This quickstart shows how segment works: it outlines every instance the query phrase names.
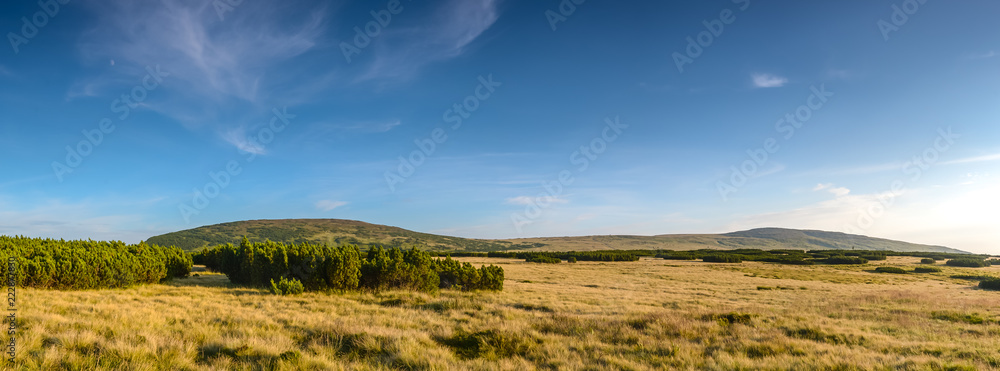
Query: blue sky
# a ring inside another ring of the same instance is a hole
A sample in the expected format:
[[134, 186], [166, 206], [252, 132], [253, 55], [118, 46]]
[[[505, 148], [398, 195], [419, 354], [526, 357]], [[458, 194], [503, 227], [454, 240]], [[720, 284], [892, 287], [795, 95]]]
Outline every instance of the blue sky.
[[988, 0], [945, 1], [657, 1], [611, 2], [456, 0], [429, 2], [72, 1], [3, 2], [0, 29], [6, 36], [0, 56], [0, 233], [47, 237], [140, 240], [166, 232], [235, 220], [291, 218], [345, 218], [455, 236], [489, 238], [607, 234], [717, 233], [766, 226], [840, 231], [1000, 254], [997, 211], [1000, 207], [1000, 37], [995, 27], [1000, 4]]

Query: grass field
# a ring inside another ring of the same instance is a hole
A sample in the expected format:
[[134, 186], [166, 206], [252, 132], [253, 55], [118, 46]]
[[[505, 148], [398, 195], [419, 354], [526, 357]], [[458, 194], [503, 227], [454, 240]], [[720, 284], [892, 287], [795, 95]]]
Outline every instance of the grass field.
[[288, 297], [274, 296], [265, 291], [231, 286], [225, 276], [201, 271], [198, 276], [163, 284], [116, 290], [78, 291], [19, 290], [18, 360], [23, 369], [209, 370], [214, 369], [698, 369], [960, 370], [1000, 369], [1000, 292], [975, 289], [975, 281], [948, 278], [953, 275], [1000, 275], [1000, 268], [944, 268], [939, 274], [874, 274], [875, 266], [897, 266], [912, 271], [920, 258], [890, 257], [887, 261], [861, 266], [789, 266], [766, 263], [718, 264], [643, 258], [640, 262], [536, 264], [511, 259], [465, 258], [460, 260], [503, 266], [507, 278], [503, 292], [471, 293], [444, 291], [437, 295], [404, 292], [335, 295], [311, 293]]

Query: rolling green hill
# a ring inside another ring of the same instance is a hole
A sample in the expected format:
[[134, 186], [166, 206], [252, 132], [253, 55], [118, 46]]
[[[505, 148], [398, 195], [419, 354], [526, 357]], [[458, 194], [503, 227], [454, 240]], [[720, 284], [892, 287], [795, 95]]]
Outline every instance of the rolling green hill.
[[207, 226], [152, 237], [146, 242], [167, 246], [173, 245], [190, 252], [219, 244], [238, 243], [244, 235], [252, 241], [267, 240], [296, 243], [304, 242], [334, 244], [350, 243], [365, 246], [376, 245], [408, 247], [415, 246], [434, 251], [466, 251], [479, 252], [507, 250], [580, 251], [638, 249], [682, 250], [755, 248], [766, 249], [845, 249], [907, 251], [964, 252], [946, 247], [917, 244], [835, 232], [773, 228], [765, 228], [722, 234], [685, 234], [646, 236], [613, 235], [599, 236], [526, 238], [503, 240], [472, 239], [415, 232], [400, 228], [349, 220], [331, 219], [289, 219], [285, 220], [258, 220], [234, 222]]

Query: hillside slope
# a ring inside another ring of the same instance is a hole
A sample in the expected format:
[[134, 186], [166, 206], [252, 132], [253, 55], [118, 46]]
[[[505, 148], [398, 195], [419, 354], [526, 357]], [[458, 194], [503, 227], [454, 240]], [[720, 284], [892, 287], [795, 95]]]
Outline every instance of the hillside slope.
[[284, 220], [260, 220], [233, 222], [207, 226], [151, 237], [147, 242], [160, 245], [172, 245], [190, 251], [225, 243], [238, 243], [244, 235], [254, 242], [266, 240], [297, 243], [304, 242], [334, 244], [350, 243], [364, 246], [378, 245], [407, 247], [414, 246], [437, 251], [474, 251], [479, 252], [505, 250], [582, 251], [603, 250], [646, 249], [679, 250], [756, 248], [763, 249], [837, 249], [958, 252], [962, 251], [941, 246], [924, 245], [835, 232], [773, 228], [765, 228], [722, 234], [685, 234], [645, 236], [610, 235], [606, 236], [552, 237], [499, 240], [472, 239], [415, 232], [400, 228], [342, 219], [288, 219]]
[[479, 240], [422, 233], [400, 228], [351, 220], [333, 219], [285, 219], [281, 220], [257, 220], [233, 222], [206, 226], [161, 235], [149, 238], [147, 242], [159, 245], [173, 245], [188, 251], [193, 251], [209, 246], [228, 243], [238, 244], [244, 235], [252, 241], [270, 240], [279, 242], [294, 243], [308, 242], [335, 245], [347, 243], [368, 246], [376, 244], [387, 246], [419, 246], [429, 250], [452, 251], [491, 251], [534, 247], [527, 245], [515, 245], [508, 241]]

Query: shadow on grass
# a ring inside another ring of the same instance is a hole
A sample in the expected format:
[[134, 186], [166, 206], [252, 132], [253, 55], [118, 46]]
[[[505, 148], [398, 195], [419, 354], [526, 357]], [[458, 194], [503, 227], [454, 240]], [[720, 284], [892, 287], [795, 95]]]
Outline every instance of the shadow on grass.
[[193, 273], [189, 276], [184, 278], [177, 278], [167, 281], [166, 284], [179, 287], [190, 287], [194, 286], [201, 287], [211, 287], [234, 288], [240, 287], [231, 283], [227, 276], [221, 274], [211, 273]]

